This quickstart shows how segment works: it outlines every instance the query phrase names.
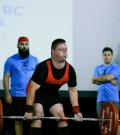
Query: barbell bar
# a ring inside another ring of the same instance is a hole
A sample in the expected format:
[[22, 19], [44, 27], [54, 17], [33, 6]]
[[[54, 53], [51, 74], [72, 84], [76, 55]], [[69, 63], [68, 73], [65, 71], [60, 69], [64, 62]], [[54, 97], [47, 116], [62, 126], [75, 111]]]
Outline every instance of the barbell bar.
[[[58, 117], [45, 117], [37, 116], [33, 116], [32, 119], [33, 120], [39, 119], [44, 120], [46, 119], [51, 120], [76, 120], [76, 118], [72, 117], [66, 117], [62, 118]], [[25, 120], [25, 117], [23, 116], [4, 116], [1, 118], [6, 119], [18, 119]], [[100, 121], [100, 119], [96, 118], [83, 118], [83, 121]], [[110, 119], [102, 119], [102, 121], [107, 121]]]

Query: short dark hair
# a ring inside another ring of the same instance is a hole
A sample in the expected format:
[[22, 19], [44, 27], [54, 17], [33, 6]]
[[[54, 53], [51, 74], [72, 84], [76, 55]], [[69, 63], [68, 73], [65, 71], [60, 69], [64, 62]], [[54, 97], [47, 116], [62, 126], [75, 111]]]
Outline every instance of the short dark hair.
[[52, 42], [51, 49], [55, 49], [59, 43], [60, 44], [67, 42], [63, 39], [56, 39]]
[[103, 48], [102, 54], [103, 53], [106, 51], [110, 51], [113, 56], [113, 52], [112, 48], [108, 47], [104, 47], [106, 48]]

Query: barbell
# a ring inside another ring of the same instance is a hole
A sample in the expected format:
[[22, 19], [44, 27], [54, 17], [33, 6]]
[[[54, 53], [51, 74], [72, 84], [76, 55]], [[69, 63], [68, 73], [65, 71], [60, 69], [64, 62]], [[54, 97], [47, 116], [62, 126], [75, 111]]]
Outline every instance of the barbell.
[[[119, 112], [118, 108], [114, 102], [107, 102], [103, 104], [101, 109], [100, 112], [100, 116], [99, 120], [98, 118], [83, 118], [83, 121], [98, 121], [99, 123], [100, 131], [101, 135], [115, 135], [117, 131], [119, 122], [120, 121], [119, 118]], [[0, 102], [0, 133], [2, 130], [4, 119], [18, 119], [25, 120], [25, 117], [23, 116], [3, 116], [3, 109], [1, 99]], [[58, 117], [44, 117], [34, 116], [33, 115], [32, 120], [38, 119], [45, 120], [45, 119], [50, 120], [75, 120], [73, 121], [77, 120], [73, 117], [66, 117], [62, 118]]]
[[[64, 121], [73, 120], [75, 121], [77, 119], [73, 117], [66, 117], [62, 118], [58, 117], [44, 117], [38, 116], [34, 116], [33, 115], [32, 120], [36, 120], [39, 119], [44, 120], [48, 119], [49, 120], [66, 120]], [[26, 120], [24, 116], [4, 116], [1, 118], [6, 119], [17, 119]], [[95, 118], [83, 118], [83, 121], [99, 121], [99, 119]], [[104, 119], [101, 121], [108, 121], [108, 119]]]

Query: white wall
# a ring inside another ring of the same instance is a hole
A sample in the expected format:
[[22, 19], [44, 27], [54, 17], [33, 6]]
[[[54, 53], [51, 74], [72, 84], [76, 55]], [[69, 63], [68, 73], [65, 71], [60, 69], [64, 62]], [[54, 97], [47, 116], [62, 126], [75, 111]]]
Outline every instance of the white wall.
[[[2, 81], [4, 63], [7, 57], [17, 52], [17, 46], [16, 48], [18, 37], [24, 35], [29, 37], [30, 39], [30, 48], [31, 54], [32, 54], [36, 55], [39, 59], [41, 61], [49, 57], [50, 57], [50, 49], [52, 41], [57, 38], [64, 38], [67, 42], [69, 50], [69, 55], [68, 60], [71, 64], [72, 62], [72, 0], [42, 0], [4, 0], [0, 1], [0, 72], [1, 70], [0, 77], [0, 81]], [[2, 88], [2, 84], [1, 82], [0, 87], [1, 88]]]
[[92, 77], [95, 66], [102, 63], [102, 49], [107, 46], [112, 47], [114, 51], [114, 57], [117, 62], [120, 63], [120, 1], [118, 0], [74, 0], [73, 3], [73, 31], [74, 29], [73, 36], [74, 45], [73, 48], [73, 63], [75, 66], [77, 72], [78, 80], [78, 89], [81, 90], [96, 90], [96, 86], [91, 83], [91, 77]]

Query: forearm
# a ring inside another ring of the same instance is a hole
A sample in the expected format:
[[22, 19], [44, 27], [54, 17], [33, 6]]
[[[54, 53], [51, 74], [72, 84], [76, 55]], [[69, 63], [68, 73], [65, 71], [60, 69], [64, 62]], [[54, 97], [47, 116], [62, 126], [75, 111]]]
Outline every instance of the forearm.
[[95, 80], [92, 80], [93, 85], [94, 84], [98, 84], [97, 85], [101, 84], [101, 83]]
[[4, 92], [5, 96], [9, 95], [9, 78], [3, 78], [3, 84]]
[[83, 119], [83, 117], [81, 113], [80, 114], [80, 109], [78, 99], [78, 91], [77, 93], [76, 87], [72, 87], [74, 88], [70, 88], [69, 91], [70, 99], [72, 106], [72, 110], [74, 114], [74, 117], [76, 121], [82, 121]]
[[99, 83], [103, 83], [107, 81], [108, 81], [105, 76], [98, 76], [100, 77], [95, 77], [95, 82]]
[[70, 89], [69, 92], [70, 100], [72, 107], [75, 106], [79, 106], [78, 97], [78, 93], [76, 89]]
[[27, 95], [26, 102], [27, 105], [33, 105], [35, 96], [35, 92], [31, 90], [30, 90]]
[[117, 85], [117, 81], [114, 79], [110, 81], [111, 84], [115, 86]]
[[38, 90], [40, 86], [41, 85], [39, 85], [32, 81], [30, 81], [29, 88], [27, 95], [26, 101], [26, 105], [33, 105], [35, 97], [35, 93], [37, 89]]
[[9, 88], [10, 87], [6, 87], [5, 89], [4, 87], [4, 94], [5, 96], [10, 95]]
[[102, 83], [109, 82], [113, 80], [114, 78], [114, 76], [110, 74], [108, 74], [106, 75], [93, 77], [92, 82], [97, 84]]
[[30, 83], [29, 88], [27, 92], [28, 92], [27, 95], [26, 102], [25, 115], [24, 114], [25, 119], [32, 119], [33, 106], [35, 97], [36, 90], [40, 87], [34, 82], [32, 81], [28, 82]]

